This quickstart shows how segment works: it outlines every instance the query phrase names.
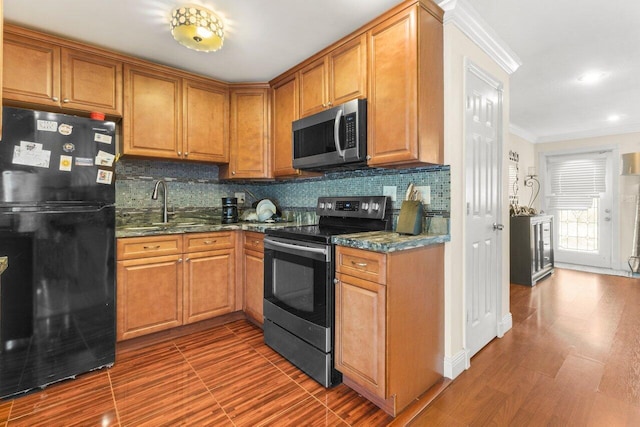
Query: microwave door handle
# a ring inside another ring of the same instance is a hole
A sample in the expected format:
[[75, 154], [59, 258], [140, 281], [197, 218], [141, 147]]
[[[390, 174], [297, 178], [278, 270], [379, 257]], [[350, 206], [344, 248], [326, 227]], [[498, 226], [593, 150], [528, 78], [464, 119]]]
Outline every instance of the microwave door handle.
[[340, 121], [343, 113], [342, 108], [339, 108], [337, 112], [337, 113], [334, 124], [334, 140], [336, 151], [341, 158], [343, 159], [345, 158], [345, 154], [344, 150], [341, 149], [340, 142], [339, 130], [340, 128]]

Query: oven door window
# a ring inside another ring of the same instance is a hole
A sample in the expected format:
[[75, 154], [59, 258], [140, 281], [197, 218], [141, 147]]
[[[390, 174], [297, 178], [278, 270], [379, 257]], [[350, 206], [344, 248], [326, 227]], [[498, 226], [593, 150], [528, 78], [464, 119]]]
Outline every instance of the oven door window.
[[265, 298], [286, 311], [320, 326], [327, 327], [327, 303], [329, 291], [327, 282], [330, 278], [329, 265], [326, 261], [274, 250], [265, 251]]

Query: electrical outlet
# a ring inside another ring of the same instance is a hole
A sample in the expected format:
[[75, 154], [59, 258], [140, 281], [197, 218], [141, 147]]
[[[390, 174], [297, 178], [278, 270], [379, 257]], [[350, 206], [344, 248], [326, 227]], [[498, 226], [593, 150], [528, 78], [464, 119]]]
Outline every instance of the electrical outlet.
[[422, 202], [422, 203], [426, 205], [430, 204], [430, 186], [416, 186], [415, 189], [419, 193], [418, 197]]
[[389, 196], [394, 203], [396, 201], [397, 193], [397, 187], [395, 186], [383, 186], [383, 195], [385, 196]]
[[243, 192], [236, 192], [234, 195], [234, 197], [238, 199], [237, 200], [238, 205], [244, 205], [245, 201], [245, 193]]

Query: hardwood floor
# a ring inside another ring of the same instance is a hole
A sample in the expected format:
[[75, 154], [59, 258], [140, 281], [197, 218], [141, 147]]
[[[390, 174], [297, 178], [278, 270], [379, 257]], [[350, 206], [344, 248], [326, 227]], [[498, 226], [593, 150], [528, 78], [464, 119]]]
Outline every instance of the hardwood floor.
[[511, 285], [511, 308], [513, 327], [503, 338], [494, 340], [471, 360], [471, 368], [460, 375], [411, 425], [416, 426], [455, 426], [478, 425], [513, 426], [640, 426], [640, 280], [557, 269], [554, 274], [532, 288], [519, 285]]
[[[494, 340], [473, 358], [471, 368], [463, 373], [421, 414], [411, 422], [411, 426], [520, 425], [640, 426], [640, 280], [557, 269], [553, 275], [532, 288], [518, 285], [511, 285], [511, 308], [513, 327], [503, 338]], [[140, 348], [119, 347], [115, 366], [51, 386], [39, 392], [8, 401], [0, 401], [0, 426], [142, 426], [176, 425], [205, 426], [386, 426], [393, 420], [343, 384], [327, 391], [265, 345], [260, 330], [245, 320], [236, 321]]]

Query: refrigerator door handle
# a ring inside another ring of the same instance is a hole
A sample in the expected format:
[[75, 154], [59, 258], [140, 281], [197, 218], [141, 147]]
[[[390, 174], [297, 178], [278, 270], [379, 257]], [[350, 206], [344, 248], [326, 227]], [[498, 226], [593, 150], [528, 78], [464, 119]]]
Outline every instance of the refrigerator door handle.
[[36, 205], [27, 206], [23, 205], [19, 206], [0, 206], [0, 214], [27, 213], [41, 214], [62, 213], [68, 213], [99, 212], [106, 208], [114, 206], [110, 204], [82, 204], [64, 205], [46, 205], [34, 206]]

